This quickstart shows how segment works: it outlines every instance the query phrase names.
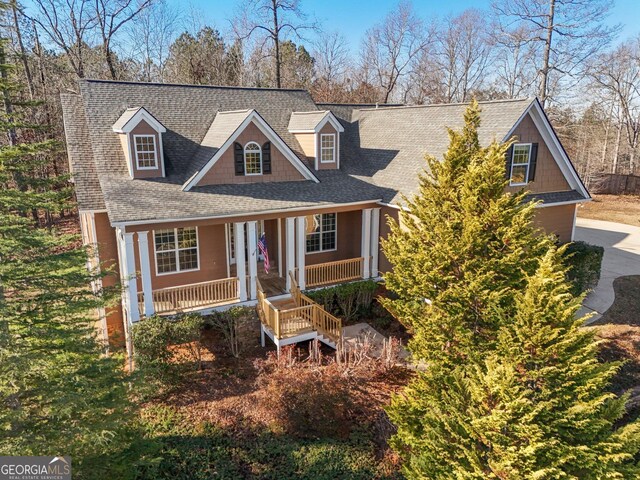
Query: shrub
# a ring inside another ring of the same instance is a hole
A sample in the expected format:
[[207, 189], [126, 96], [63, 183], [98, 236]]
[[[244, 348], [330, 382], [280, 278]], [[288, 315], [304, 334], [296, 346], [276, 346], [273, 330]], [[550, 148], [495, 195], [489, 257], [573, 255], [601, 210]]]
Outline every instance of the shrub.
[[204, 317], [204, 325], [211, 327], [223, 335], [230, 354], [237, 359], [241, 352], [251, 340], [257, 338], [255, 328], [257, 325], [257, 314], [255, 308], [243, 307], [233, 307], [227, 310], [212, 312], [211, 314]]
[[170, 319], [157, 316], [145, 319], [133, 326], [132, 334], [136, 367], [152, 383], [156, 382], [168, 386], [174, 383], [182, 372], [189, 369], [201, 368], [201, 332], [203, 321], [201, 316], [193, 314]]
[[571, 291], [573, 295], [577, 296], [595, 287], [600, 277], [602, 260], [604, 252], [604, 247], [593, 245], [580, 241], [569, 244], [565, 252], [565, 262], [568, 269], [567, 278], [572, 285]]
[[324, 289], [304, 293], [321, 305], [328, 311], [341, 317], [346, 321], [352, 321], [360, 314], [365, 314], [370, 312], [372, 307], [374, 294], [377, 288], [377, 282], [370, 280], [347, 283]]

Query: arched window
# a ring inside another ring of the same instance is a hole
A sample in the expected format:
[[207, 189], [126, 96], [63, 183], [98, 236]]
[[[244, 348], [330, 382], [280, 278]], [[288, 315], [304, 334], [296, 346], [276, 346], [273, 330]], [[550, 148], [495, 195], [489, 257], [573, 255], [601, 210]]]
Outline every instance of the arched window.
[[255, 142], [250, 142], [245, 145], [244, 150], [245, 174], [248, 175], [262, 175], [262, 151], [260, 146]]

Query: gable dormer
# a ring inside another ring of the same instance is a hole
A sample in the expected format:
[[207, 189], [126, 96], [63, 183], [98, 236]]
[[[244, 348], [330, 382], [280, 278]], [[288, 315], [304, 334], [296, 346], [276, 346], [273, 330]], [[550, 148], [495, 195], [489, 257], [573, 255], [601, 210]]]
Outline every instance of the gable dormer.
[[288, 129], [297, 139], [304, 153], [313, 163], [315, 170], [330, 169], [339, 169], [340, 161], [340, 134], [345, 130], [330, 110], [325, 111], [293, 112], [290, 118]]
[[255, 109], [220, 111], [216, 115], [202, 141], [199, 149], [192, 160], [192, 169], [189, 173], [189, 178], [182, 187], [185, 192], [197, 186], [228, 184], [263, 183], [310, 180], [318, 183], [318, 180], [307, 166], [291, 149]]
[[114, 124], [111, 129], [119, 135], [121, 143], [131, 178], [156, 178], [165, 176], [165, 168], [163, 151], [162, 134], [166, 132], [166, 128], [142, 106], [134, 108], [128, 108]]

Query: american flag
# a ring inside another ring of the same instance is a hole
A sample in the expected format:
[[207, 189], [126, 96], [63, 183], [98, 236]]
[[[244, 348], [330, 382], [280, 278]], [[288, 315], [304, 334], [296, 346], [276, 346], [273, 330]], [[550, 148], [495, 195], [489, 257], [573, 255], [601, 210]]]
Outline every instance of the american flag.
[[270, 273], [269, 272], [270, 265], [266, 240], [265, 233], [263, 233], [259, 239], [258, 244], [258, 248], [263, 256], [264, 258], [264, 269], [266, 274]]

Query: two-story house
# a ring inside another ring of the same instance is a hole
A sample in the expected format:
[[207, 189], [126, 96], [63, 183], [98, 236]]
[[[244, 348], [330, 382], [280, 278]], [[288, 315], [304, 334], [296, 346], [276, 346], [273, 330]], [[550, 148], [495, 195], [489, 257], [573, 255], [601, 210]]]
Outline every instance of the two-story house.
[[[380, 238], [388, 234], [385, 216], [397, 219], [403, 196], [417, 192], [419, 172], [426, 167], [425, 153], [440, 157], [449, 146], [445, 127], [461, 128], [465, 104], [416, 106], [318, 105], [305, 90], [194, 86], [82, 80], [77, 94], [61, 95], [70, 166], [74, 177], [84, 242], [98, 247], [91, 262], [93, 268], [110, 268], [114, 272], [103, 279], [105, 285], [123, 282], [122, 305], [99, 312], [105, 336], [111, 341], [125, 336], [129, 325], [148, 315], [192, 311], [204, 311], [232, 304], [250, 304], [290, 292], [319, 287], [361, 278], [377, 278], [390, 267], [380, 249]], [[510, 192], [526, 187], [540, 201], [536, 222], [563, 241], [572, 240], [577, 204], [590, 198], [537, 99], [482, 102], [481, 143], [518, 138], [506, 158]], [[284, 315], [275, 310], [264, 322], [263, 331], [276, 340], [285, 338]]]

